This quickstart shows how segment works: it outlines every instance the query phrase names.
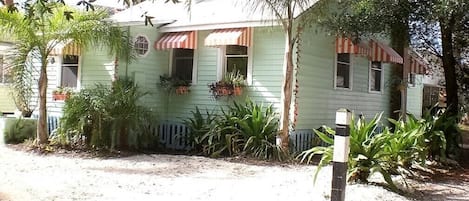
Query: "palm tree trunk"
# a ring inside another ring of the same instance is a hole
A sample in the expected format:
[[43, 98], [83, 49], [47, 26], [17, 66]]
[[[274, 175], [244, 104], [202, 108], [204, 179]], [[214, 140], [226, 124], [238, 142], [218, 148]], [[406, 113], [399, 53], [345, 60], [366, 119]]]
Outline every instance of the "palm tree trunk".
[[14, 1], [12, 0], [4, 0], [4, 1], [5, 6], [9, 7], [7, 6], [12, 6], [14, 3]]
[[47, 69], [47, 57], [42, 57], [41, 60], [41, 66], [40, 75], [38, 83], [39, 93], [39, 115], [37, 127], [37, 143], [40, 144], [44, 144], [48, 142], [47, 123], [46, 103], [47, 89], [47, 85], [48, 81], [46, 67]]
[[283, 86], [283, 94], [284, 98], [283, 101], [283, 105], [281, 121], [281, 133], [280, 137], [281, 141], [281, 146], [284, 151], [288, 151], [289, 143], [289, 136], [290, 114], [290, 110], [292, 99], [292, 91], [293, 69], [293, 54], [292, 56], [293, 47], [291, 43], [291, 34], [287, 32], [286, 37], [286, 47], [285, 54], [286, 68]]

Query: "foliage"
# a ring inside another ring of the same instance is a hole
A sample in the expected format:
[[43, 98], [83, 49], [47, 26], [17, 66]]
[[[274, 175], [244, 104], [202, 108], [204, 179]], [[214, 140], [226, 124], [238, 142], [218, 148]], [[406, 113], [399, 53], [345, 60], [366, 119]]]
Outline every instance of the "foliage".
[[191, 111], [192, 117], [185, 119], [184, 123], [189, 129], [188, 141], [192, 143], [195, 151], [203, 153], [209, 155], [210, 153], [209, 149], [207, 149], [207, 145], [214, 141], [212, 140], [209, 141], [207, 137], [208, 137], [215, 126], [215, 115], [207, 110], [205, 114], [201, 113], [197, 106], [195, 111]]
[[185, 120], [185, 123], [190, 129], [189, 141], [194, 144], [195, 151], [212, 156], [226, 155], [230, 156], [237, 155], [245, 155], [263, 159], [273, 159], [282, 160], [286, 158], [282, 149], [275, 144], [278, 126], [278, 114], [274, 112], [272, 106], [265, 107], [261, 104], [257, 104], [247, 99], [244, 105], [234, 102], [232, 106], [227, 106], [226, 109], [220, 107], [221, 113], [219, 114], [211, 113], [207, 111], [203, 115], [197, 107], [192, 117]]
[[217, 98], [223, 96], [230, 95], [228, 96], [235, 95], [241, 95], [241, 92], [236, 89], [239, 88], [244, 87], [246, 82], [245, 81], [244, 76], [238, 71], [234, 72], [232, 72], [226, 73], [222, 80], [215, 82], [212, 83], [208, 85], [210, 91], [216, 99]]
[[[378, 132], [379, 122], [381, 118], [382, 114], [378, 114], [367, 123], [363, 116], [357, 119], [353, 118], [350, 127], [350, 150], [348, 164], [348, 182], [368, 182], [368, 178], [375, 173], [380, 173], [391, 188], [395, 190], [397, 189], [391, 178], [391, 174], [399, 174], [398, 167], [408, 169], [413, 162], [422, 162], [421, 152], [425, 152], [425, 141], [423, 135], [423, 124], [413, 119], [407, 122], [401, 121], [392, 121], [396, 126], [395, 132], [391, 133], [387, 127], [383, 132]], [[301, 153], [298, 157], [303, 162], [305, 161], [309, 163], [314, 155], [323, 154], [315, 174], [316, 176], [322, 167], [328, 165], [332, 160], [334, 139], [326, 134], [334, 135], [335, 131], [328, 127], [324, 127], [326, 133], [315, 130], [315, 133], [326, 143], [331, 145], [326, 147], [314, 147]]]
[[17, 42], [18, 58], [23, 59], [17, 63], [25, 65], [19, 65], [27, 68], [27, 58], [36, 59], [40, 65], [38, 85], [39, 105], [39, 113], [37, 139], [40, 144], [48, 142], [46, 126], [47, 113], [46, 111], [48, 78], [47, 77], [47, 71], [48, 57], [52, 50], [58, 46], [72, 41], [76, 44], [84, 48], [92, 46], [99, 46], [108, 47], [110, 54], [127, 58], [131, 55], [132, 45], [128, 39], [128, 35], [122, 30], [108, 21], [103, 20], [109, 15], [105, 10], [95, 10], [88, 12], [84, 12], [65, 6], [62, 1], [55, 1], [40, 0], [36, 1], [26, 1], [23, 5], [24, 12], [17, 12], [19, 9], [0, 8], [0, 33], [10, 35]]
[[[74, 96], [66, 100], [64, 108], [64, 115], [60, 122], [60, 126], [58, 130], [58, 138], [61, 142], [74, 143], [70, 140], [78, 136], [78, 139], [85, 138], [85, 144], [98, 148], [115, 148], [117, 144], [122, 149], [127, 148], [128, 138], [132, 138], [134, 143], [130, 146], [137, 148], [144, 148], [141, 140], [151, 138], [147, 128], [153, 123], [151, 112], [148, 108], [141, 106], [141, 98], [147, 94], [141, 91], [139, 87], [131, 80], [127, 78], [120, 78], [112, 84], [112, 87], [101, 84], [97, 84], [94, 88], [82, 90]], [[150, 144], [146, 146], [154, 146]]]
[[5, 118], [4, 139], [5, 143], [21, 143], [25, 141], [27, 139], [34, 139], [36, 131], [36, 127], [37, 121], [36, 119], [12, 118]]
[[[461, 135], [458, 131], [457, 120], [456, 116], [448, 116], [447, 112], [442, 109], [432, 108], [429, 110], [425, 111], [422, 117], [425, 124], [425, 137], [428, 144], [429, 152], [430, 156], [434, 159], [446, 159], [450, 154], [455, 154], [458, 152]], [[454, 155], [451, 157], [455, 157]]]
[[183, 86], [189, 87], [191, 84], [189, 81], [181, 79], [177, 77], [172, 77], [166, 74], [162, 75], [160, 75], [160, 81], [159, 86], [163, 89], [168, 93], [171, 93], [175, 91], [178, 87]]
[[387, 167], [390, 171], [397, 170], [398, 167], [408, 170], [414, 161], [423, 164], [424, 164], [426, 159], [428, 150], [427, 141], [424, 135], [425, 131], [426, 122], [424, 120], [420, 120], [416, 119], [413, 115], [409, 114], [404, 122], [403, 120], [398, 121], [391, 119], [387, 119], [392, 123], [394, 127], [394, 131], [392, 134], [387, 127], [384, 129], [383, 134], [390, 136], [384, 151], [389, 155], [387, 160], [392, 161], [394, 163], [389, 163], [389, 167]]
[[73, 89], [69, 87], [66, 87], [61, 86], [57, 87], [56, 89], [54, 89], [52, 93], [55, 94], [71, 94], [73, 91]]
[[17, 55], [15, 50], [13, 55], [8, 55], [7, 59], [12, 61], [11, 69], [12, 83], [11, 83], [13, 99], [18, 110], [21, 111], [23, 117], [30, 117], [32, 114], [35, 108], [32, 104], [34, 99], [33, 87], [34, 82], [38, 80], [34, 79], [31, 61], [26, 58], [21, 58], [27, 55]]

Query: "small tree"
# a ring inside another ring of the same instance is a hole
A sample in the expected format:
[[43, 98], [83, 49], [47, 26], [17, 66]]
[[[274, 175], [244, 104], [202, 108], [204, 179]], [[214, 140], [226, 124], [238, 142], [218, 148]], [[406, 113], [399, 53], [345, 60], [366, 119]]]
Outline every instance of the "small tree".
[[[26, 1], [23, 14], [11, 8], [12, 4], [7, 4], [8, 6], [0, 9], [0, 33], [5, 34], [10, 34], [18, 43], [19, 50], [18, 57], [25, 59], [31, 57], [38, 60], [40, 64], [38, 85], [39, 105], [39, 117], [37, 127], [37, 143], [42, 144], [48, 142], [46, 104], [46, 100], [48, 81], [47, 73], [48, 57], [54, 48], [61, 44], [69, 42], [71, 39], [76, 44], [84, 48], [91, 46], [104, 46], [109, 48], [111, 54], [124, 55], [128, 55], [131, 49], [131, 43], [127, 39], [128, 35], [118, 27], [110, 23], [103, 20], [108, 15], [105, 11], [99, 10], [93, 10], [89, 12], [82, 12], [68, 7], [63, 4], [61, 0], [54, 1], [44, 0], [39, 0], [35, 1]], [[25, 62], [19, 62], [25, 64]]]

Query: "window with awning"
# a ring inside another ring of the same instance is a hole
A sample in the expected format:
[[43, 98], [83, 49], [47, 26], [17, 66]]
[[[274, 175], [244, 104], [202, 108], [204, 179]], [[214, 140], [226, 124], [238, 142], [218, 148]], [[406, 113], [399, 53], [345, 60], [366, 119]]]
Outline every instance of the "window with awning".
[[174, 32], [166, 33], [160, 38], [155, 42], [154, 47], [156, 50], [177, 49], [175, 48], [186, 49], [196, 49], [197, 46], [196, 33], [195, 31], [189, 31], [185, 32]]
[[371, 61], [374, 61], [386, 63], [392, 63], [403, 64], [403, 59], [395, 50], [388, 46], [380, 42], [375, 40], [370, 40], [371, 51], [370, 55]]
[[362, 42], [357, 43], [355, 44], [351, 39], [344, 37], [338, 37], [340, 38], [336, 38], [336, 53], [345, 53], [356, 54], [362, 56], [368, 56], [370, 53], [370, 49], [366, 43]]
[[251, 46], [251, 29], [249, 28], [230, 28], [228, 29], [219, 29], [215, 30], [208, 35], [205, 39], [204, 44], [206, 46], [218, 46], [235, 45], [249, 47]]
[[81, 49], [79, 45], [75, 43], [71, 40], [57, 44], [54, 48], [50, 53], [50, 55], [57, 55], [61, 54], [62, 55], [71, 55], [80, 56], [81, 52]]
[[412, 56], [411, 54], [410, 59], [410, 73], [419, 74], [426, 74], [426, 65], [421, 59], [416, 56]]

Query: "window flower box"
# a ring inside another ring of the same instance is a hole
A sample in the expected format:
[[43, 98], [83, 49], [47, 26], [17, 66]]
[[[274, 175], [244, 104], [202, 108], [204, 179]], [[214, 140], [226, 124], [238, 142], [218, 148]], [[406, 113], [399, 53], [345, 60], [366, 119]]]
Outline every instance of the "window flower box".
[[213, 96], [216, 98], [224, 96], [238, 96], [242, 95], [243, 89], [245, 81], [242, 75], [238, 72], [231, 72], [226, 74], [222, 80], [209, 84], [209, 89]]
[[64, 87], [59, 87], [53, 91], [52, 94], [52, 99], [55, 101], [63, 101], [67, 99], [71, 96], [72, 90], [70, 88]]
[[189, 86], [190, 88], [190, 83], [189, 81], [180, 79], [176, 77], [171, 77], [167, 75], [164, 75], [160, 76], [160, 82], [159, 86], [165, 91], [170, 94], [173, 93], [175, 93], [177, 95], [184, 95], [189, 93], [190, 91]]

